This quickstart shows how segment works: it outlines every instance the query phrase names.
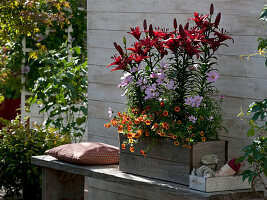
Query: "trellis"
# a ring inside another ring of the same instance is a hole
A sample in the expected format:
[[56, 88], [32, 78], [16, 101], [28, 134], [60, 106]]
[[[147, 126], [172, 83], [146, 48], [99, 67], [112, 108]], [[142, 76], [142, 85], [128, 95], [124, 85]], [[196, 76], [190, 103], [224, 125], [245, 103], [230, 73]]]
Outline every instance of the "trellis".
[[[28, 95], [32, 95], [28, 92], [26, 92], [25, 87], [25, 78], [23, 74], [21, 80], [22, 86], [21, 97], [21, 121], [24, 125], [25, 124], [26, 110], [25, 111], [26, 101], [26, 96]], [[34, 50], [31, 48], [27, 48], [26, 42], [26, 38], [25, 36], [22, 40], [22, 48], [23, 56], [21, 70], [23, 70], [24, 69], [26, 60], [25, 61], [26, 56], [26, 53], [32, 52]], [[71, 25], [64, 31], [67, 33], [67, 37], [69, 42], [68, 43], [68, 47], [71, 48], [72, 48], [72, 42], [70, 42], [72, 38], [71, 35], [71, 34], [73, 31], [72, 25]], [[46, 32], [46, 35], [48, 35], [50, 31], [48, 29]]]

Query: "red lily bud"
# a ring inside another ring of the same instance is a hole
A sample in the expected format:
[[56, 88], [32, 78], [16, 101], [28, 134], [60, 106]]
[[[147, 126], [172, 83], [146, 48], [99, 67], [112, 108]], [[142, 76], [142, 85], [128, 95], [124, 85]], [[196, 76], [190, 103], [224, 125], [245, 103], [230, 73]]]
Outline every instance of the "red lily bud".
[[143, 24], [144, 31], [145, 30], [147, 30], [147, 24], [146, 19], [144, 19]]
[[177, 21], [175, 17], [173, 21], [173, 26], [176, 31], [177, 28]]
[[152, 37], [154, 36], [153, 29], [152, 23], [151, 25], [150, 23], [149, 30], [149, 36]]
[[217, 15], [216, 19], [215, 20], [215, 26], [217, 29], [220, 22], [221, 17], [221, 13], [219, 12]]
[[213, 3], [211, 3], [210, 8], [210, 14], [211, 16], [214, 12], [214, 8]]
[[189, 23], [188, 21], [184, 27], [184, 30], [188, 30], [189, 28]]
[[125, 54], [124, 53], [121, 47], [115, 42], [114, 41], [114, 45], [116, 49], [120, 54], [121, 55]]
[[179, 32], [182, 38], [183, 37], [185, 36], [185, 32], [182, 25], [180, 23], [179, 28]]

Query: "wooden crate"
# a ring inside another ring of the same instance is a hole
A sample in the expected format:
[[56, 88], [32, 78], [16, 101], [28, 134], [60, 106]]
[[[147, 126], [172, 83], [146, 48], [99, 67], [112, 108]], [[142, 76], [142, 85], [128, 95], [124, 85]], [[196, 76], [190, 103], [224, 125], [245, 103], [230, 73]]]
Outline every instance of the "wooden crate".
[[[205, 142], [197, 143], [190, 149], [179, 146], [174, 146], [173, 141], [169, 141], [165, 139], [159, 140], [153, 145], [152, 149], [148, 152], [146, 158], [140, 154], [140, 150], [146, 149], [148, 145], [152, 143], [152, 140], [148, 138], [142, 138], [144, 139], [139, 139], [139, 143], [135, 145], [135, 153], [130, 152], [128, 147], [124, 151], [120, 146], [120, 160], [119, 169], [124, 172], [130, 173], [166, 181], [188, 185], [189, 185], [189, 175], [193, 168], [201, 167], [201, 157], [208, 154], [217, 154], [219, 159], [219, 167], [223, 166], [227, 160], [227, 142], [222, 140], [218, 141]], [[125, 135], [120, 134], [120, 143], [127, 138]]]
[[214, 192], [232, 190], [251, 189], [251, 185], [249, 183], [247, 179], [243, 182], [242, 177], [243, 176], [235, 176], [217, 177], [213, 177], [209, 178], [199, 177], [194, 175], [190, 175], [189, 178], [189, 186], [190, 188], [205, 192]]

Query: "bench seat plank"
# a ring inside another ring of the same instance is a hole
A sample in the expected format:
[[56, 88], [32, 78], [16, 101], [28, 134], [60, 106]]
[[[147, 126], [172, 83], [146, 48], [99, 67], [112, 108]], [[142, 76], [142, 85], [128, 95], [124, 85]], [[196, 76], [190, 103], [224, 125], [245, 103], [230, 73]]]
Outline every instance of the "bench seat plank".
[[[41, 156], [32, 156], [32, 164], [34, 164], [43, 167], [66, 172], [71, 173], [102, 180], [106, 182], [121, 184], [127, 186], [145, 189], [151, 191], [160, 193], [164, 193], [167, 195], [173, 195], [179, 197], [181, 197], [176, 200], [182, 199], [191, 200], [207, 200], [221, 200], [219, 199], [230, 200], [247, 199], [249, 200], [256, 199], [253, 193], [249, 190], [240, 190], [219, 192], [207, 193], [191, 189], [187, 186], [182, 185], [153, 179], [149, 178], [141, 177], [135, 175], [123, 173], [124, 172], [119, 171], [118, 165], [110, 165], [90, 166], [78, 165], [59, 161], [57, 159], [47, 155], [43, 155]], [[226, 197], [229, 196], [229, 198]]]

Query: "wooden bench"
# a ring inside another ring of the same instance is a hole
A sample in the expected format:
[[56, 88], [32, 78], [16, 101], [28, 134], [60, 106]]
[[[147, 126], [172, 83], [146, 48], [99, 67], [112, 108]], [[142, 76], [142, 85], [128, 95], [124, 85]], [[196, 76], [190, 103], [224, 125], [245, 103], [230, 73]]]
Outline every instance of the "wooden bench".
[[85, 185], [85, 177], [88, 177], [88, 196], [85, 200], [166, 200], [240, 200], [238, 199], [249, 200], [257, 199], [251, 190], [244, 190], [220, 192], [206, 193], [194, 190], [191, 189], [187, 186], [146, 178], [124, 173], [118, 170], [118, 165], [85, 166], [72, 164], [59, 161], [51, 156], [44, 155], [42, 156], [32, 156], [32, 164], [37, 165], [42, 167], [42, 173], [43, 181], [42, 186], [43, 190], [42, 195], [43, 200], [81, 200], [85, 199], [84, 191]]

